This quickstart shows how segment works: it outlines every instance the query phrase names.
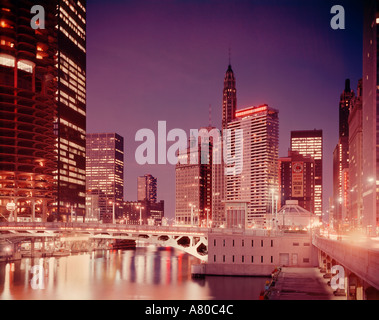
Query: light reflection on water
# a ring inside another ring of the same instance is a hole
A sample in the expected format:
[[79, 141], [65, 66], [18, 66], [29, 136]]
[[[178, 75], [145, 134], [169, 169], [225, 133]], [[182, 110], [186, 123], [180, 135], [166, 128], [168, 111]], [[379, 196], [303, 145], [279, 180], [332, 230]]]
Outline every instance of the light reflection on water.
[[[191, 279], [191, 264], [200, 263], [197, 259], [182, 252], [167, 248], [146, 247], [134, 250], [100, 251], [87, 254], [81, 254], [64, 257], [34, 258], [25, 258], [20, 261], [10, 263], [0, 262], [0, 299], [30, 299], [45, 299], [52, 300], [75, 299], [91, 300], [118, 299], [129, 300], [133, 299], [158, 300], [196, 300], [217, 299], [244, 300], [248, 299], [257, 300], [267, 278], [209, 276], [204, 279]], [[32, 289], [31, 282], [33, 275], [30, 268], [35, 265], [43, 266], [45, 273], [43, 289]]]

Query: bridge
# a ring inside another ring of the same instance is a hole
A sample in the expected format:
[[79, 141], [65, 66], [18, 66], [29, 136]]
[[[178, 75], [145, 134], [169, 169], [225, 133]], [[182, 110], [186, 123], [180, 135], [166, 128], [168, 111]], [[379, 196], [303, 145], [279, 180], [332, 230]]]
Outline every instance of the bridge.
[[[159, 226], [112, 224], [84, 223], [62, 223], [54, 222], [40, 223], [36, 222], [32, 223], [7, 222], [0, 224], [0, 244], [6, 245], [16, 244], [27, 239], [34, 239], [71, 237], [72, 239], [103, 240], [131, 240], [175, 248], [194, 256], [204, 262], [208, 262], [208, 239], [213, 235], [229, 235], [234, 239], [252, 236], [259, 237], [273, 237], [274, 233], [270, 233], [264, 230], [250, 230], [212, 229], [187, 226]], [[327, 278], [331, 278], [333, 274], [333, 266], [340, 265], [344, 270], [344, 294], [349, 299], [366, 299], [373, 296], [379, 300], [379, 238], [375, 239], [364, 237], [341, 236], [337, 238], [313, 231], [312, 244], [317, 253], [318, 265]], [[275, 232], [276, 236], [285, 237], [285, 233]], [[246, 268], [242, 263], [239, 267]]]
[[368, 299], [372, 299], [379, 300], [379, 238], [369, 238], [357, 235], [332, 237], [313, 234], [312, 244], [318, 249], [318, 261], [321, 268], [321, 272], [325, 273], [325, 277], [332, 277], [332, 270], [333, 266], [342, 266], [344, 271], [344, 277], [342, 280], [344, 284], [344, 290], [341, 292], [346, 295], [348, 299], [355, 299], [359, 300]]
[[8, 222], [6, 223], [0, 223], [0, 242], [11, 244], [12, 243], [17, 243], [25, 239], [48, 238], [59, 238], [63, 236], [81, 236], [82, 239], [134, 240], [164, 246], [176, 248], [194, 256], [204, 262], [207, 262], [207, 249], [208, 243], [207, 238], [208, 228], [177, 226], [159, 226], [112, 224], [84, 223], [68, 223], [52, 222], [40, 223], [36, 222], [24, 223]]

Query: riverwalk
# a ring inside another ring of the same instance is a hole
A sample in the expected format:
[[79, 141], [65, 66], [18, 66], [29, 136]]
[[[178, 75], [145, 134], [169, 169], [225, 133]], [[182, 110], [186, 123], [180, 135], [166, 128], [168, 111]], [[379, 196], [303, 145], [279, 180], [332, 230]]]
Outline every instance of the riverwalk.
[[333, 293], [334, 290], [326, 283], [331, 279], [324, 279], [322, 274], [318, 268], [303, 268], [283, 267], [277, 278], [277, 280], [274, 285], [270, 289], [269, 300], [346, 300], [346, 296], [335, 296]]

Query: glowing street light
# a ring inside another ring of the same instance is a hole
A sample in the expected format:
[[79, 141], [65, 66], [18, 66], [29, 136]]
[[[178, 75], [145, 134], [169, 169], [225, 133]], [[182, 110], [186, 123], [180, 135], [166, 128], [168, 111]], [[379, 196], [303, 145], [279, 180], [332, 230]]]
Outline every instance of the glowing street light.
[[144, 209], [144, 207], [140, 206], [135, 207], [138, 209], [139, 207], [140, 213], [139, 223], [140, 222], [139, 224], [142, 225], [142, 209]]

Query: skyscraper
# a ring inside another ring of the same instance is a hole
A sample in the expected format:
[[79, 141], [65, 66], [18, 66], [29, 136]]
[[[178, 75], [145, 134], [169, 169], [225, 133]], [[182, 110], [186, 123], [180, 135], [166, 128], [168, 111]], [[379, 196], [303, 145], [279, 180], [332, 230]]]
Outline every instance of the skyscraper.
[[[191, 137], [187, 148], [179, 152], [178, 163], [176, 166], [176, 189], [175, 218], [177, 223], [198, 226], [204, 226], [212, 220], [212, 167], [213, 143], [211, 139], [204, 142], [200, 137]], [[209, 131], [215, 128], [208, 127], [203, 129]]]
[[151, 174], [147, 174], [143, 176], [139, 176], [137, 179], [137, 199], [138, 201], [142, 201], [146, 200], [150, 202], [155, 203], [157, 202], [157, 178], [153, 177]]
[[280, 207], [284, 206], [287, 200], [298, 200], [298, 205], [310, 212], [314, 214], [314, 198], [315, 176], [315, 162], [312, 157], [300, 155], [297, 151], [292, 151], [290, 150], [287, 157], [279, 158], [279, 175], [280, 203]]
[[236, 82], [234, 74], [230, 64], [229, 65], [225, 75], [224, 82], [223, 94], [222, 121], [222, 129], [226, 129], [228, 123], [234, 120], [237, 106]]
[[318, 130], [314, 129], [316, 130], [291, 131], [291, 145], [290, 149], [294, 151], [298, 151], [301, 155], [305, 156], [310, 155], [315, 161], [315, 190], [314, 194], [315, 200], [315, 204], [314, 213], [321, 217], [323, 210], [323, 203], [322, 195], [323, 186], [322, 181], [322, 176], [323, 168], [322, 170], [323, 154], [323, 135], [322, 130]]
[[85, 198], [86, 148], [86, 35], [86, 0], [71, 1], [67, 0], [55, 0], [58, 19], [57, 23], [58, 49], [57, 54], [58, 82], [57, 95], [58, 109], [55, 127], [57, 137], [58, 157], [58, 165], [56, 174], [57, 186], [57, 213], [60, 219], [66, 219], [73, 209], [76, 215], [85, 216]]
[[349, 115], [349, 173], [350, 195], [350, 204], [348, 220], [352, 226], [360, 227], [362, 222], [362, 211], [363, 207], [362, 192], [363, 159], [362, 138], [362, 85], [362, 78], [359, 82], [358, 87], [357, 94], [352, 103]]
[[363, 128], [363, 176], [362, 180], [363, 186], [362, 194], [363, 198], [363, 224], [368, 230], [375, 231], [379, 221], [379, 190], [378, 186], [379, 182], [379, 136], [378, 132], [379, 122], [379, 76], [378, 53], [379, 35], [378, 31], [379, 19], [379, 0], [366, 0], [364, 4], [363, 48], [363, 92], [362, 96]]
[[99, 200], [98, 206], [100, 210], [100, 219], [106, 222], [111, 222], [113, 217], [113, 207], [115, 210], [114, 214], [116, 218], [123, 214], [122, 209], [124, 182], [124, 142], [123, 137], [115, 133], [94, 133], [92, 134], [87, 134], [86, 151], [86, 187], [89, 195], [97, 195]]
[[[226, 201], [247, 201], [247, 219], [248, 224], [258, 224], [263, 225], [268, 214], [272, 214], [274, 210], [272, 203], [272, 198], [278, 191], [278, 156], [279, 134], [279, 124], [278, 111], [266, 105], [256, 107], [251, 107], [239, 110], [235, 114], [235, 120], [229, 122], [227, 128], [231, 130], [232, 134], [231, 138], [228, 142], [229, 145], [228, 158], [234, 158], [236, 165], [240, 166], [241, 172], [225, 176], [226, 186]], [[242, 129], [243, 133], [241, 137], [232, 133]], [[244, 152], [237, 152], [240, 147]]]
[[[55, 5], [53, 1], [39, 1], [38, 4], [43, 5], [46, 13], [44, 29], [32, 29], [30, 23], [32, 1], [12, 1], [0, 0], [0, 9], [0, 131], [0, 212], [3, 217], [9, 218], [11, 212], [21, 220], [26, 219], [40, 219], [45, 222], [52, 209], [52, 205], [56, 198], [54, 176], [57, 166], [57, 154], [53, 123], [57, 115], [56, 86], [57, 69], [55, 67], [55, 57], [58, 45], [57, 40]], [[15, 211], [8, 211], [6, 207], [9, 203], [14, 203]]]
[[350, 109], [355, 95], [353, 90], [350, 87], [350, 81], [348, 78], [345, 82], [345, 88], [340, 97], [339, 110], [339, 139], [333, 154], [333, 194], [335, 210], [334, 211], [334, 222], [340, 225], [347, 217], [348, 213], [349, 189], [348, 185], [349, 151], [349, 126], [348, 121]]

